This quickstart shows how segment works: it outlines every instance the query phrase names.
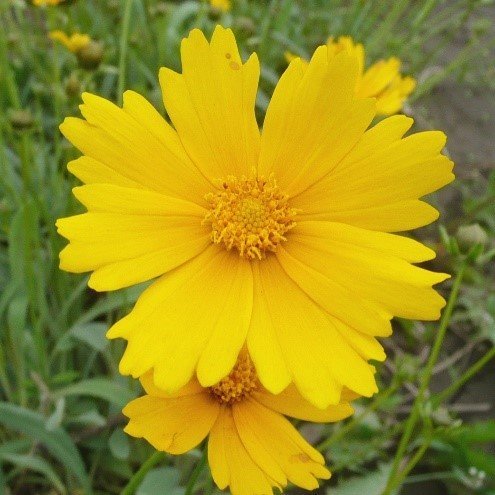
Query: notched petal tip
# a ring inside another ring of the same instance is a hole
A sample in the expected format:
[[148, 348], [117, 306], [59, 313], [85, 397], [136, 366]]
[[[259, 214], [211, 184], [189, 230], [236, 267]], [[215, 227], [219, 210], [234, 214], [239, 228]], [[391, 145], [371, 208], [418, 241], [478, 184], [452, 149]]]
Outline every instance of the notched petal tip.
[[274, 395], [278, 395], [281, 393], [291, 384], [292, 380], [289, 375], [286, 380], [282, 381], [275, 381], [267, 379], [266, 375], [259, 376], [259, 378], [264, 388], [269, 392]]
[[76, 117], [69, 116], [64, 118], [63, 122], [59, 124], [59, 129], [62, 134], [68, 139], [69, 139], [68, 134], [69, 130], [75, 122], [82, 120]]

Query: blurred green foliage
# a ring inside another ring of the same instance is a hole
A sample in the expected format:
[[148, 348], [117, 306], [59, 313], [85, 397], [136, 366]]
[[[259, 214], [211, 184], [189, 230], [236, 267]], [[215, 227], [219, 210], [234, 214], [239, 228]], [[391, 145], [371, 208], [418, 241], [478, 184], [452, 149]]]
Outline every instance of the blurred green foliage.
[[[144, 287], [139, 287], [101, 295], [86, 289], [87, 277], [63, 273], [58, 268], [58, 253], [65, 243], [55, 232], [55, 219], [83, 210], [69, 193], [77, 181], [67, 173], [64, 165], [78, 154], [58, 133], [58, 125], [67, 115], [76, 115], [81, 92], [89, 90], [119, 103], [123, 88], [141, 92], [163, 113], [157, 78], [158, 67], [167, 66], [180, 71], [180, 40], [195, 26], [210, 33], [217, 22], [233, 27], [244, 55], [257, 50], [263, 66], [257, 107], [260, 123], [274, 87], [286, 64], [283, 53], [288, 50], [306, 57], [330, 35], [349, 34], [366, 46], [368, 62], [394, 55], [401, 57], [405, 71], [420, 80], [414, 99], [419, 101], [447, 78], [481, 88], [493, 87], [493, 40], [489, 36], [494, 17], [486, 17], [492, 2], [485, 0], [368, 1], [364, 0], [233, 0], [233, 10], [224, 14], [211, 10], [207, 1], [82, 0], [58, 7], [37, 8], [22, 0], [0, 0], [0, 466], [0, 494], [117, 494], [153, 451], [146, 443], [126, 437], [122, 430], [124, 419], [120, 412], [123, 404], [139, 393], [139, 384], [119, 375], [117, 365], [124, 343], [107, 341], [104, 335], [110, 323], [127, 312]], [[467, 255], [469, 263], [450, 326], [448, 344], [434, 370], [446, 392], [429, 395], [421, 405], [421, 421], [431, 429], [419, 429], [407, 451], [408, 457], [428, 439], [429, 449], [404, 481], [405, 490], [436, 480], [447, 494], [495, 494], [495, 421], [475, 417], [483, 409], [477, 402], [466, 412], [455, 399], [457, 393], [491, 358], [495, 337], [494, 241], [495, 235], [495, 172], [456, 182], [461, 208], [438, 232], [434, 226], [421, 235], [440, 252], [435, 268], [453, 271]], [[397, 337], [386, 343], [391, 359], [377, 368], [382, 391], [372, 400], [359, 402], [357, 416], [342, 424], [304, 430], [312, 441], [320, 442], [334, 473], [327, 492], [331, 494], [381, 494], [425, 364], [427, 352], [435, 338], [436, 324], [398, 322]], [[181, 494], [198, 459], [198, 450], [177, 458], [170, 458], [147, 474], [138, 491], [138, 495]], [[76, 56], [48, 38], [48, 30], [86, 33], [103, 46], [100, 63], [93, 71], [82, 68]], [[457, 228], [477, 223], [486, 235], [486, 242], [478, 243], [479, 237], [457, 236]], [[203, 472], [197, 485], [198, 493], [215, 493], [211, 478]], [[494, 402], [493, 390], [480, 397], [480, 404]], [[458, 50], [451, 49], [460, 38], [462, 42]], [[436, 200], [445, 209], [447, 203]]]

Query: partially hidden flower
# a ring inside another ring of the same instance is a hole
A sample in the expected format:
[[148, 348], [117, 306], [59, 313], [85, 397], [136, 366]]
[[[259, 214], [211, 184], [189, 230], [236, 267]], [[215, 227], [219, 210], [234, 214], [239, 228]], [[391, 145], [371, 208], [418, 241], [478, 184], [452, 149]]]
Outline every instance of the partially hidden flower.
[[[344, 52], [355, 55], [358, 60], [359, 66], [358, 77], [356, 83], [356, 93], [359, 98], [375, 97], [377, 101], [376, 114], [385, 115], [393, 115], [401, 110], [405, 101], [416, 87], [416, 82], [412, 77], [400, 75], [401, 62], [398, 58], [392, 57], [385, 60], [380, 60], [365, 70], [365, 51], [362, 44], [354, 42], [350, 36], [341, 36], [336, 40], [332, 37], [328, 38], [327, 45], [329, 57], [335, 56], [339, 53]], [[286, 52], [284, 57], [289, 62], [299, 57], [291, 52]]]
[[64, 0], [32, 0], [33, 5], [38, 6], [56, 6], [62, 3], [64, 3]]
[[61, 253], [61, 268], [75, 273], [93, 271], [88, 284], [97, 291], [115, 290], [158, 277], [142, 294], [131, 312], [109, 330], [108, 337], [128, 340], [119, 371], [138, 377], [153, 369], [155, 384], [167, 393], [175, 393], [196, 375], [203, 388], [214, 385], [231, 371], [243, 346], [247, 346], [262, 385], [275, 395], [293, 383], [305, 399], [321, 408], [339, 403], [343, 387], [368, 397], [377, 391], [371, 360], [385, 360], [383, 348], [375, 338], [391, 335], [391, 317], [436, 320], [446, 301], [431, 287], [449, 277], [412, 265], [435, 257], [435, 252], [410, 238], [393, 234], [426, 225], [439, 217], [436, 209], [419, 199], [453, 180], [452, 162], [440, 153], [446, 143], [444, 134], [433, 130], [404, 136], [414, 121], [403, 115], [387, 118], [367, 130], [376, 113], [375, 99], [357, 97], [354, 89], [360, 73], [358, 57], [345, 51], [334, 56], [326, 46], [319, 47], [308, 64], [295, 59], [278, 81], [260, 133], [254, 111], [260, 67], [255, 53], [243, 64], [232, 31], [217, 26], [210, 43], [198, 29], [182, 42], [182, 75], [164, 67], [159, 74], [165, 104], [172, 126], [138, 93], [126, 91], [122, 109], [97, 95], [83, 94], [82, 119], [68, 117], [61, 126], [62, 133], [85, 154], [68, 165], [69, 170], [86, 184], [73, 190], [89, 212], [58, 220], [58, 231], [71, 242]]
[[49, 32], [49, 37], [53, 40], [59, 42], [65, 46], [68, 50], [75, 54], [79, 53], [83, 49], [89, 45], [92, 41], [90, 36], [86, 34], [77, 33], [77, 32], [69, 36], [64, 32], [60, 30], [54, 30]]
[[85, 69], [90, 70], [96, 69], [102, 61], [104, 54], [104, 48], [102, 43], [92, 40], [90, 36], [86, 34], [75, 33], [70, 36], [59, 30], [49, 32], [49, 37], [53, 40], [61, 43], [70, 51], [75, 54], [80, 66]]
[[210, 0], [210, 3], [211, 7], [221, 12], [227, 12], [231, 10], [231, 0]]
[[352, 407], [346, 402], [320, 410], [306, 402], [292, 385], [279, 395], [270, 394], [259, 383], [253, 366], [248, 356], [243, 354], [230, 374], [212, 387], [203, 388], [194, 377], [189, 384], [173, 397], [158, 389], [153, 382], [152, 373], [148, 372], [140, 379], [147, 395], [134, 400], [125, 407], [123, 412], [130, 420], [124, 431], [135, 437], [144, 438], [158, 450], [174, 454], [182, 454], [197, 446], [208, 436], [208, 457], [213, 479], [221, 490], [229, 486], [232, 495], [273, 495], [272, 487], [283, 488], [290, 482], [305, 489], [312, 490], [318, 488], [318, 479], [329, 479], [330, 473], [324, 465], [324, 457], [308, 443], [283, 415], [287, 415], [298, 419], [321, 422], [339, 421], [352, 413]]

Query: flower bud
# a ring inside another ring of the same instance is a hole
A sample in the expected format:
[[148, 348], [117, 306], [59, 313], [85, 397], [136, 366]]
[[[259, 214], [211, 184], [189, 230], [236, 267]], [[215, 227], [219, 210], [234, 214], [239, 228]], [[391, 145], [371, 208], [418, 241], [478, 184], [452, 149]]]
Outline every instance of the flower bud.
[[461, 226], [458, 228], [456, 236], [460, 247], [464, 250], [467, 250], [474, 246], [479, 245], [485, 246], [488, 240], [488, 236], [484, 229], [477, 223], [475, 224]]
[[87, 70], [93, 70], [97, 68], [100, 64], [103, 58], [104, 52], [104, 48], [102, 43], [91, 41], [88, 45], [79, 50], [76, 55], [80, 66]]
[[79, 80], [76, 75], [72, 73], [69, 78], [66, 79], [65, 84], [65, 92], [68, 97], [75, 97], [80, 95], [81, 93], [81, 84]]
[[11, 109], [8, 113], [10, 123], [14, 129], [19, 131], [31, 129], [34, 123], [34, 119], [30, 111], [23, 109], [15, 110]]

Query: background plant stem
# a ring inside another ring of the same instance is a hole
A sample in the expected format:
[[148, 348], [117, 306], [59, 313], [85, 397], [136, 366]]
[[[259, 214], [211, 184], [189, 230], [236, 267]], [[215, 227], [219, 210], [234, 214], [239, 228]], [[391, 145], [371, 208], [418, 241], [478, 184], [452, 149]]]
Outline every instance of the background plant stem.
[[425, 400], [425, 395], [431, 379], [433, 368], [438, 358], [442, 345], [457, 299], [467, 265], [466, 259], [461, 265], [457, 273], [448, 302], [441, 319], [436, 338], [425, 369], [421, 379], [421, 384], [410, 415], [406, 421], [405, 428], [397, 449], [393, 462], [387, 485], [382, 495], [390, 495], [396, 486], [396, 478], [401, 477], [401, 473], [399, 472], [400, 464], [404, 457], [415, 427], [420, 416]]
[[165, 459], [167, 455], [165, 452], [157, 451], [147, 460], [131, 478], [126, 486], [121, 493], [121, 495], [133, 495], [141, 483], [148, 472], [156, 465]]

